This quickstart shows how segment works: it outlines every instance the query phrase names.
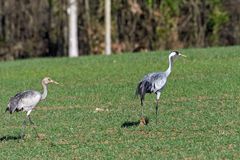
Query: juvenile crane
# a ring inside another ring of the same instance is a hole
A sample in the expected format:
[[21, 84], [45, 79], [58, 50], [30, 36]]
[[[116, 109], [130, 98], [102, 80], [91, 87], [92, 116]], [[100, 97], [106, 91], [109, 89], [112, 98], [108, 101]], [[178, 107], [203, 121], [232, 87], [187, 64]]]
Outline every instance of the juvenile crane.
[[[167, 81], [167, 79], [171, 72], [173, 65], [174, 60], [179, 56], [186, 57], [186, 56], [177, 51], [171, 51], [169, 57], [169, 65], [168, 69], [164, 72], [158, 72], [150, 73], [144, 76], [144, 78], [138, 83], [136, 91], [136, 95], [139, 95], [140, 97], [142, 109], [142, 115], [141, 120], [145, 121], [143, 115], [143, 104], [144, 98], [146, 93], [155, 93], [156, 95], [156, 122], [157, 124], [158, 106], [159, 100], [161, 93], [165, 86]], [[144, 123], [146, 122], [141, 122]]]
[[[22, 139], [24, 135], [24, 132], [26, 125], [28, 119], [31, 125], [34, 125], [33, 121], [31, 119], [30, 114], [40, 101], [45, 99], [47, 96], [48, 89], [47, 91], [48, 84], [52, 83], [59, 84], [59, 83], [55, 81], [48, 77], [45, 77], [42, 81], [41, 83], [43, 88], [43, 92], [41, 93], [37, 91], [31, 90], [24, 91], [16, 94], [15, 96], [10, 98], [8, 105], [6, 109], [6, 112], [9, 111], [11, 115], [13, 112], [17, 112], [22, 111], [27, 112], [27, 115], [25, 120], [23, 121], [21, 134], [20, 135]], [[33, 127], [34, 129], [37, 136], [38, 136], [37, 132], [34, 126]]]

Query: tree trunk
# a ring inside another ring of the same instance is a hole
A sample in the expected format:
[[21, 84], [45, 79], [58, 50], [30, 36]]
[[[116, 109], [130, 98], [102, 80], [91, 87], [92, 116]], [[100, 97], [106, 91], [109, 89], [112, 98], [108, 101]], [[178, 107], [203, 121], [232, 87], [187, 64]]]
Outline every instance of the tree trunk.
[[90, 11], [89, 0], [85, 0], [85, 8], [86, 18], [86, 22], [87, 26], [86, 24], [87, 30], [86, 28], [87, 32], [87, 39], [89, 46], [88, 54], [90, 53], [91, 55], [92, 50], [91, 52], [92, 47], [91, 34], [92, 36], [91, 22]]
[[106, 55], [110, 55], [111, 53], [111, 0], [105, 0], [105, 53]]
[[77, 29], [77, 0], [69, 0], [69, 6], [68, 10], [69, 18], [69, 57], [77, 57], [78, 55], [78, 38], [77, 34], [78, 36]]

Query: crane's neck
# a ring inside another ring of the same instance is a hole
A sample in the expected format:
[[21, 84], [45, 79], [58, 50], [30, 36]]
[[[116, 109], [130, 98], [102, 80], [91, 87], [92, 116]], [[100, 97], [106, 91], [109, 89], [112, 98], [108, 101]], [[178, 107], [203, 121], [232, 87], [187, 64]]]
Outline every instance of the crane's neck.
[[47, 96], [47, 91], [48, 93], [47, 89], [47, 85], [42, 82], [43, 91], [42, 95], [41, 100], [44, 100]]
[[170, 75], [172, 69], [173, 63], [173, 58], [172, 60], [171, 56], [169, 56], [169, 66], [167, 70], [166, 69], [165, 73], [167, 77]]

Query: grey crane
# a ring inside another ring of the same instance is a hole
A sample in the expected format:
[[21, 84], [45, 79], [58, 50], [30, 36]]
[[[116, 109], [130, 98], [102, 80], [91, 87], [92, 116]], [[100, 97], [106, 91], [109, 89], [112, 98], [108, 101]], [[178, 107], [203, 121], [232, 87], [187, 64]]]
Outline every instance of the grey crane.
[[45, 77], [41, 82], [43, 88], [43, 92], [41, 93], [37, 91], [31, 90], [29, 90], [17, 93], [15, 96], [10, 98], [8, 105], [6, 109], [6, 112], [9, 111], [11, 115], [13, 112], [17, 112], [22, 111], [27, 112], [27, 115], [25, 120], [23, 121], [21, 134], [20, 135], [22, 139], [24, 136], [24, 132], [26, 125], [28, 119], [30, 123], [33, 127], [37, 136], [38, 136], [36, 129], [35, 129], [33, 121], [31, 119], [30, 114], [40, 101], [46, 99], [48, 91], [47, 89], [48, 85], [48, 84], [52, 83], [59, 84], [59, 83], [55, 81], [48, 77]]
[[[142, 109], [142, 116], [141, 120], [144, 119], [143, 117], [143, 113], [144, 105], [143, 107], [144, 98], [146, 93], [155, 93], [156, 95], [156, 122], [157, 124], [158, 106], [159, 100], [161, 93], [165, 86], [167, 81], [167, 79], [171, 72], [173, 65], [174, 60], [178, 57], [180, 56], [187, 57], [178, 51], [171, 51], [169, 55], [169, 65], [168, 69], [164, 72], [158, 72], [150, 73], [144, 76], [144, 78], [138, 83], [136, 91], [136, 95], [139, 95], [140, 97]], [[143, 123], [145, 123], [144, 121]]]

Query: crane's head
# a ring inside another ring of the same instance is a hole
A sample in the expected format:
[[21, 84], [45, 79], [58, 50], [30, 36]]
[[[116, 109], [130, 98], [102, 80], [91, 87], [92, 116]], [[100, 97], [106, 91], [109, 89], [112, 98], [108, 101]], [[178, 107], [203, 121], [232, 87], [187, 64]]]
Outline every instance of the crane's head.
[[46, 85], [50, 83], [52, 83], [59, 84], [59, 83], [55, 81], [48, 77], [45, 77], [42, 81], [42, 83]]
[[169, 59], [170, 57], [172, 61], [173, 60], [181, 56], [184, 57], [188, 57], [182, 54], [178, 51], [171, 51], [169, 57]]

